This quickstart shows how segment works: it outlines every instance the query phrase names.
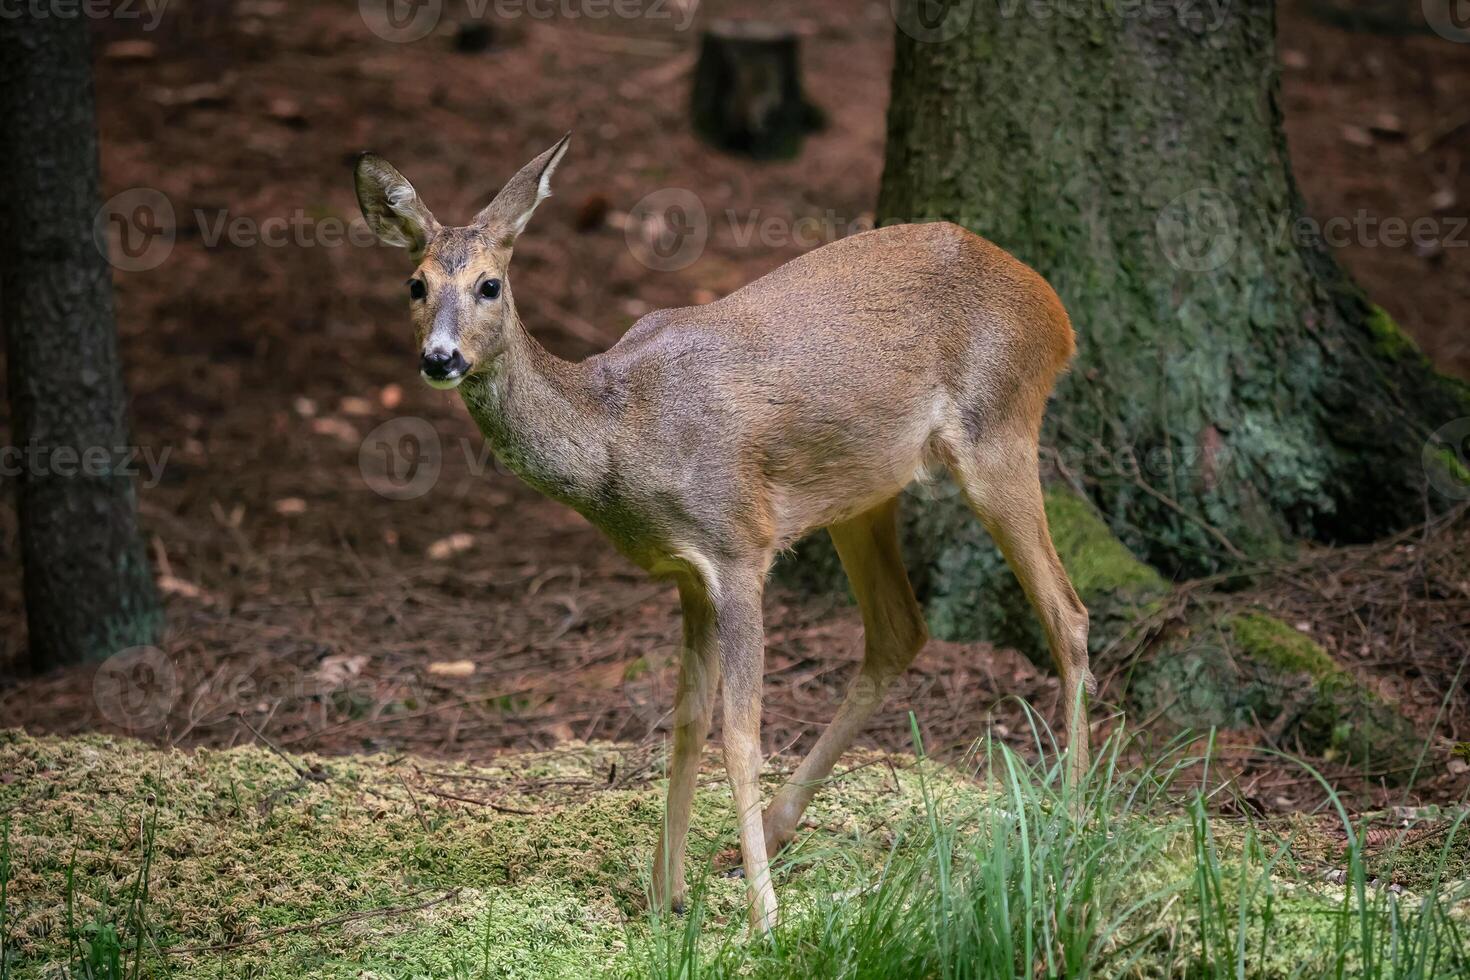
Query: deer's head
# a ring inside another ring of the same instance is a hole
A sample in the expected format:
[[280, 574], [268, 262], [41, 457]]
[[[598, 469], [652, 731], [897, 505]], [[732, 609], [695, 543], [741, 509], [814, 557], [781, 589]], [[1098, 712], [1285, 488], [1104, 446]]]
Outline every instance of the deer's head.
[[504, 351], [506, 332], [515, 315], [507, 271], [514, 245], [539, 203], [550, 195], [550, 177], [568, 148], [570, 134], [522, 168], [467, 227], [442, 227], [403, 175], [380, 156], [364, 153], [355, 168], [356, 191], [362, 212], [370, 227], [384, 244], [407, 248], [417, 266], [406, 285], [424, 381], [436, 388], [451, 389], [479, 368], [488, 367]]

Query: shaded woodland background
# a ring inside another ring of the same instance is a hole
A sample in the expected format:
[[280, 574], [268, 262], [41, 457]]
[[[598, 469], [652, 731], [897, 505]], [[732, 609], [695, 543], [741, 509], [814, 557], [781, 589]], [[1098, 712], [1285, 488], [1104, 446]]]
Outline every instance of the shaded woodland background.
[[[496, 467], [457, 398], [420, 385], [402, 299], [405, 257], [363, 241], [348, 167], [368, 147], [395, 161], [445, 220], [465, 221], [522, 162], [569, 130], [576, 132], [556, 190], [515, 250], [516, 295], [527, 324], [555, 353], [576, 358], [606, 346], [649, 309], [710, 301], [821, 242], [871, 223], [881, 167], [894, 26], [887, 3], [826, 0], [721, 5], [719, 13], [783, 19], [802, 32], [805, 85], [827, 121], [793, 161], [753, 163], [712, 150], [690, 132], [687, 101], [700, 20], [671, 0], [668, 18], [489, 18], [477, 29], [452, 2], [436, 31], [413, 43], [388, 43], [368, 29], [356, 3], [172, 2], [154, 32], [120, 19], [95, 24], [104, 194], [157, 190], [173, 208], [178, 238], [157, 267], [114, 275], [135, 442], [163, 465], [140, 489], [140, 509], [167, 603], [176, 697], [134, 734], [180, 745], [227, 745], [265, 737], [283, 748], [320, 751], [405, 750], [467, 759], [574, 738], [658, 742], [667, 724], [679, 631], [675, 595], [620, 558], [577, 514], [544, 500]], [[1445, 373], [1470, 378], [1470, 232], [1454, 220], [1470, 213], [1470, 46], [1345, 16], [1328, 4], [1282, 2], [1279, 41], [1286, 123], [1297, 179], [1314, 218], [1439, 217], [1447, 238], [1438, 248], [1390, 247], [1376, 235], [1352, 234], [1336, 255]], [[1459, 671], [1469, 650], [1470, 588], [1454, 559], [1467, 545], [1464, 523], [1353, 550], [1260, 584], [1280, 616], [1311, 634], [1450, 744], [1470, 739], [1470, 703]], [[865, 736], [867, 744], [908, 749], [911, 710], [932, 749], [961, 748], [991, 731], [1022, 746], [1031, 738], [1021, 698], [1056, 720], [1056, 681], [1018, 653], [981, 644], [931, 643]], [[766, 750], [804, 749], [830, 715], [861, 647], [857, 612], [840, 601], [774, 588], [768, 595]], [[95, 687], [93, 667], [2, 682], [0, 720], [36, 731], [128, 730]], [[1254, 751], [1262, 733], [1241, 732], [1231, 761], [1249, 799], [1271, 809], [1303, 805], [1317, 788]], [[0, 503], [0, 671], [25, 649], [14, 510]], [[709, 242], [687, 266], [658, 253], [678, 215], [662, 205], [692, 195], [709, 219]], [[1459, 796], [1467, 786], [1466, 765], [1454, 760], [1415, 790], [1426, 799]], [[381, 494], [383, 466], [412, 469], [420, 495]], [[256, 241], [268, 218], [288, 228], [281, 245]], [[1383, 793], [1371, 777], [1355, 784], [1367, 795]]]

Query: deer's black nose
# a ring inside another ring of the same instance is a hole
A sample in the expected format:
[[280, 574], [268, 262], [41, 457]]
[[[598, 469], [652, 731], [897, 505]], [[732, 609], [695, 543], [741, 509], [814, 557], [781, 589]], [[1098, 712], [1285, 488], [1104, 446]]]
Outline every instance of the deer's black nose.
[[422, 373], [432, 381], [445, 381], [460, 377], [469, 366], [457, 348], [449, 351], [439, 347], [423, 352], [421, 364]]

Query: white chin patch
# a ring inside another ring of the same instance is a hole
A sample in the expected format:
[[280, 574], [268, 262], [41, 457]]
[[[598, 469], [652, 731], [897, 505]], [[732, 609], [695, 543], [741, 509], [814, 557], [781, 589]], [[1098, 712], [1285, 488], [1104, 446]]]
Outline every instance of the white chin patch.
[[465, 375], [462, 374], [451, 378], [441, 379], [434, 379], [421, 372], [421, 378], [431, 387], [440, 390], [450, 390], [456, 388], [464, 379]]

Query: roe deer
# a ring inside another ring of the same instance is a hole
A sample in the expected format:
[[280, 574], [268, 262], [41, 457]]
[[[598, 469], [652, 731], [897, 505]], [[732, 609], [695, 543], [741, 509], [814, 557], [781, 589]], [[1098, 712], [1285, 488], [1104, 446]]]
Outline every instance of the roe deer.
[[[845, 238], [806, 254], [718, 302], [646, 315], [606, 352], [575, 364], [550, 355], [528, 334], [516, 312], [508, 270], [514, 243], [543, 199], [571, 136], [527, 163], [467, 227], [442, 227], [405, 178], [382, 158], [364, 153], [355, 166], [356, 190], [364, 216], [382, 242], [407, 248], [418, 267], [407, 284], [424, 380], [438, 389], [459, 388], [468, 410], [499, 457], [533, 488], [580, 511], [636, 564], [678, 585], [684, 633], [666, 814], [653, 870], [654, 901], [678, 909], [685, 900], [684, 858], [697, 772], [721, 680], [725, 761], [737, 815], [753, 929], [772, 928], [778, 912], [767, 861], [794, 833], [804, 809], [882, 699], [885, 688], [910, 664], [927, 639], [925, 622], [902, 563], [897, 532], [897, 496], [932, 467], [947, 466], [1015, 573], [1044, 625], [1065, 698], [1070, 780], [1087, 770], [1088, 617], [1053, 549], [1037, 471], [1039, 427], [1050, 392], [1074, 350], [1073, 330], [1059, 299], [1041, 276], [996, 246], [951, 223], [892, 226]], [[759, 788], [764, 584], [773, 556], [816, 527], [828, 529], [859, 603], [865, 634], [863, 663], [832, 723], [762, 814]]]

